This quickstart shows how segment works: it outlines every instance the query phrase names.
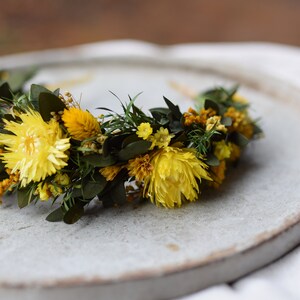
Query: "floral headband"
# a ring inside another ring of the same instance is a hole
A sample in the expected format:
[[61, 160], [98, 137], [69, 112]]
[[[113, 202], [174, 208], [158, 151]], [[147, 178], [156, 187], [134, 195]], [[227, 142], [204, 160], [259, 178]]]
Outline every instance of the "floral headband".
[[[17, 84], [9, 77], [16, 78], [15, 73], [0, 72], [0, 111], [1, 115], [0, 152], [0, 195], [16, 193], [19, 207], [23, 208], [33, 202], [50, 200], [54, 202], [60, 202], [60, 206], [48, 215], [47, 221], [63, 221], [70, 224], [77, 222], [84, 213], [84, 207], [97, 197], [105, 207], [121, 205], [127, 202], [137, 203], [143, 200], [149, 200], [159, 206], [170, 208], [179, 207], [185, 202], [196, 201], [204, 188], [218, 188], [225, 178], [226, 169], [238, 162], [242, 151], [249, 141], [261, 135], [262, 131], [248, 113], [249, 103], [237, 93], [237, 87], [230, 89], [219, 87], [194, 96], [196, 107], [182, 113], [177, 105], [164, 97], [165, 107], [152, 108], [148, 115], [135, 105], [138, 96], [129, 99], [128, 103], [120, 102], [123, 112], [119, 114], [107, 108], [98, 107], [104, 113], [95, 118], [89, 111], [81, 109], [80, 105], [69, 92], [62, 94], [59, 89], [51, 91], [42, 86], [32, 84], [29, 93], [24, 92], [23, 84], [31, 76], [24, 76]], [[4, 79], [9, 75], [8, 82]]]

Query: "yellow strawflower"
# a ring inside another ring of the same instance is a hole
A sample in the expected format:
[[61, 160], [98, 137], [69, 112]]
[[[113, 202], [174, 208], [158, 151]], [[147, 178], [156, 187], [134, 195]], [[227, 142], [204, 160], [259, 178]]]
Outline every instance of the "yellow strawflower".
[[167, 147], [171, 141], [171, 139], [176, 135], [172, 134], [169, 134], [169, 132], [167, 128], [160, 127], [160, 128], [154, 135], [151, 140], [152, 142], [150, 149], [152, 149], [156, 146], [159, 148]]
[[13, 134], [0, 134], [0, 144], [4, 146], [5, 151], [0, 154], [2, 160], [6, 167], [12, 170], [12, 173], [19, 173], [22, 188], [31, 182], [38, 182], [55, 173], [67, 165], [68, 156], [66, 152], [70, 147], [69, 138], [65, 138], [63, 133], [58, 123], [52, 119], [48, 123], [44, 122], [40, 114], [35, 111], [28, 111], [30, 112], [18, 114], [21, 122], [3, 120], [5, 124], [4, 129]]
[[129, 172], [129, 176], [134, 176], [136, 180], [141, 181], [142, 181], [153, 172], [153, 167], [150, 162], [150, 158], [149, 154], [145, 154], [147, 155], [142, 156], [129, 160], [127, 168]]
[[118, 174], [124, 166], [125, 165], [114, 165], [110, 166], [104, 167], [99, 170], [102, 176], [108, 181], [113, 181]]
[[214, 144], [214, 154], [218, 159], [219, 160], [223, 160], [229, 158], [230, 158], [231, 153], [232, 149], [231, 143], [226, 144], [225, 140], [220, 140], [222, 141], [216, 142]]
[[90, 112], [81, 110], [80, 108], [72, 107], [63, 111], [62, 119], [69, 133], [73, 139], [81, 141], [85, 139], [97, 136], [101, 132], [99, 124], [97, 120]]
[[145, 140], [147, 140], [151, 134], [152, 134], [153, 130], [150, 124], [150, 123], [146, 122], [148, 123], [141, 123], [137, 128], [137, 133], [136, 131], [137, 136], [144, 139]]
[[152, 157], [150, 162], [153, 167], [152, 173], [144, 179], [145, 187], [144, 191], [144, 196], [148, 197], [153, 202], [168, 208], [181, 207], [183, 200], [194, 201], [197, 199], [199, 191], [198, 183], [203, 179], [211, 180], [206, 170], [207, 166], [204, 162], [197, 158], [194, 150], [184, 148], [166, 147], [157, 151]]

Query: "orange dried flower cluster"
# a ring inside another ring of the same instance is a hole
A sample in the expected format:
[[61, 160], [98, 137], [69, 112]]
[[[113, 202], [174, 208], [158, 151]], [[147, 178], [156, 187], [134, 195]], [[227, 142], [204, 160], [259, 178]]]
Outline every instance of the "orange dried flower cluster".
[[[6, 173], [10, 176], [9, 177], [5, 179], [0, 182], [0, 198], [7, 190], [11, 190], [11, 186], [17, 183], [18, 183], [19, 179], [19, 173], [11, 173], [11, 170], [9, 169], [5, 169]], [[1, 203], [1, 198], [0, 201]]]
[[211, 117], [216, 115], [216, 111], [211, 108], [206, 109], [202, 108], [199, 113], [195, 110], [193, 108], [189, 108], [188, 111], [189, 112], [184, 113], [184, 124], [185, 126], [189, 126], [193, 124], [193, 123], [205, 125], [208, 118], [209, 119]]

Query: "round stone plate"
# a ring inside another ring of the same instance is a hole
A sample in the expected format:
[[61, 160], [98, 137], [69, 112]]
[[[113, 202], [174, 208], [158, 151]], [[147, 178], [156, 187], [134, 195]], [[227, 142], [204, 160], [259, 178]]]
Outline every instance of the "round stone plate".
[[184, 295], [218, 283], [232, 281], [274, 260], [300, 243], [300, 203], [299, 199], [300, 141], [299, 137], [300, 119], [299, 83], [300, 73], [300, 50], [281, 46], [260, 44], [204, 45], [185, 45], [166, 48], [135, 42], [112, 42], [67, 49], [34, 53], [0, 58], [2, 68], [37, 66], [39, 70], [32, 82], [45, 84], [54, 89], [58, 87], [72, 92], [82, 105], [98, 115], [96, 107], [105, 106], [120, 111], [119, 101], [108, 91], [112, 91], [124, 101], [128, 101], [128, 94], [134, 96], [141, 92], [136, 104], [144, 109], [164, 105], [162, 96], [166, 96], [180, 106], [183, 110], [194, 104], [172, 87], [172, 82], [200, 91], [220, 85], [231, 86], [240, 83], [240, 93], [251, 101], [251, 113], [254, 118], [261, 118], [260, 124], [265, 133], [265, 137], [250, 144], [239, 166], [230, 172], [223, 186], [219, 190], [202, 193], [199, 201], [174, 210], [158, 208], [150, 203], [136, 207], [128, 206], [103, 210], [96, 202], [79, 222], [73, 225], [46, 222], [45, 218], [51, 208], [49, 202], [19, 210], [13, 198], [6, 198], [0, 209], [0, 299], [144, 299], [164, 299]]

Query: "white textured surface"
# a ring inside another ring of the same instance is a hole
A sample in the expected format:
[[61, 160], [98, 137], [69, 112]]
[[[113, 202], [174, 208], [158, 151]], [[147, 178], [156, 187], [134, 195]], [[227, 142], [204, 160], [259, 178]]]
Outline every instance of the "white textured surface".
[[[0, 59], [1, 66], [11, 66], [49, 63], [38, 74], [34, 81], [60, 85], [73, 92], [77, 98], [82, 97], [82, 104], [91, 109], [98, 106], [118, 107], [118, 103], [107, 91], [112, 90], [123, 99], [129, 94], [134, 95], [143, 90], [138, 105], [146, 108], [162, 104], [163, 94], [184, 108], [190, 105], [168, 85], [171, 80], [199, 90], [222, 84], [229, 85], [237, 81], [241, 83], [241, 93], [251, 101], [254, 116], [262, 116], [262, 125], [267, 138], [254, 143], [244, 157], [242, 166], [232, 172], [224, 186], [217, 192], [209, 192], [202, 201], [186, 206], [179, 210], [158, 209], [150, 204], [144, 205], [134, 210], [130, 207], [106, 210], [98, 210], [96, 214], [86, 216], [75, 225], [69, 226], [62, 223], [55, 224], [44, 221], [47, 211], [46, 205], [27, 208], [21, 211], [8, 198], [0, 209], [0, 283], [17, 284], [54, 284], [58, 281], [75, 278], [113, 280], [142, 272], [159, 275], [171, 270], [182, 268], [187, 264], [194, 264], [217, 252], [232, 248], [235, 253], [257, 244], [261, 235], [278, 230], [289, 220], [300, 213], [299, 191], [299, 171], [300, 165], [299, 122], [300, 104], [297, 98], [300, 88], [300, 50], [292, 48], [268, 45], [201, 45], [179, 46], [164, 50], [153, 46], [136, 43], [121, 42], [87, 46], [75, 49]], [[234, 290], [225, 285], [202, 292], [193, 299], [210, 299], [216, 295], [231, 297], [247, 294], [256, 286], [267, 292], [276, 277], [267, 278], [271, 272], [266, 271], [263, 275], [252, 275], [250, 282], [244, 279], [234, 285]], [[68, 78], [75, 82], [64, 82]], [[78, 79], [84, 79], [79, 85]]]

